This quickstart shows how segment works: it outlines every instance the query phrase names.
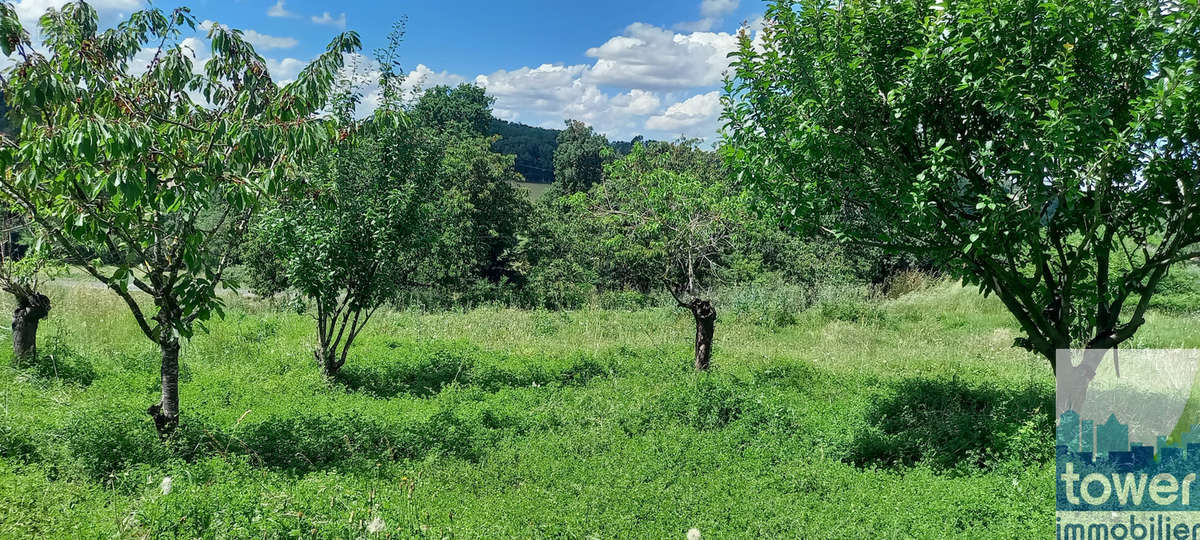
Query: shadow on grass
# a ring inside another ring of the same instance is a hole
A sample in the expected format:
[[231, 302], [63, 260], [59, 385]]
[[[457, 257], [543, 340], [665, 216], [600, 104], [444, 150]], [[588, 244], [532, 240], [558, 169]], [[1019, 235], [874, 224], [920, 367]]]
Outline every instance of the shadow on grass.
[[[154, 465], [177, 459], [192, 462], [214, 456], [244, 456], [255, 466], [301, 474], [333, 468], [373, 467], [375, 463], [423, 458], [430, 455], [444, 455], [469, 460], [477, 460], [491, 432], [480, 422], [462, 418], [446, 409], [423, 421], [403, 423], [386, 422], [349, 411], [338, 413], [307, 413], [273, 416], [264, 421], [223, 429], [202, 415], [186, 415], [168, 440], [160, 441], [152, 423], [144, 413], [117, 406], [110, 406], [101, 409], [80, 411], [57, 434], [67, 441], [68, 454], [81, 471], [99, 481], [135, 465]], [[42, 454], [23, 435], [0, 425], [0, 452], [6, 457], [36, 458]]]
[[48, 380], [54, 380], [87, 387], [98, 377], [96, 371], [91, 363], [83, 356], [78, 354], [63, 341], [52, 335], [51, 338], [43, 340], [43, 344], [38, 349], [36, 358], [30, 365], [26, 365], [22, 369], [30, 372], [39, 379]]
[[615, 369], [611, 363], [602, 362], [593, 356], [580, 354], [564, 359], [539, 357], [517, 358], [497, 352], [488, 352], [469, 346], [449, 344], [420, 345], [409, 349], [393, 361], [370, 363], [348, 363], [335, 378], [337, 382], [352, 391], [361, 392], [388, 399], [403, 394], [419, 397], [431, 397], [452, 384], [477, 387], [492, 392], [511, 387], [546, 386], [556, 384], [567, 386], [585, 385], [594, 378], [615, 375]]
[[905, 467], [923, 463], [936, 470], [990, 470], [1001, 462], [1016, 460], [1025, 463], [1045, 462], [1053, 458], [1053, 428], [1048, 411], [1052, 411], [1054, 404], [1053, 388], [1048, 386], [1030, 386], [1023, 388], [1003, 388], [990, 384], [970, 384], [954, 379], [911, 378], [895, 383], [868, 409], [865, 427], [853, 439], [847, 460], [859, 466]]

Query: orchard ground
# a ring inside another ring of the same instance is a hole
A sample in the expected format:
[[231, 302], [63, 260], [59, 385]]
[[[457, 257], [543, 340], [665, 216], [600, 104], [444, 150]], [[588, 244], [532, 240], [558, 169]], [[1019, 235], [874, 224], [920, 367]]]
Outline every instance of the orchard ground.
[[[230, 297], [226, 317], [184, 346], [181, 382], [184, 423], [168, 446], [159, 443], [145, 408], [158, 399], [158, 356], [114, 294], [69, 280], [48, 287], [54, 306], [40, 333], [40, 362], [27, 370], [0, 368], [0, 537], [109, 537], [682, 538], [694, 526], [707, 538], [1028, 538], [1053, 536], [1053, 380], [1047, 362], [1011, 346], [1018, 328], [999, 302], [941, 282], [895, 299], [865, 299], [851, 291], [823, 296], [802, 312], [765, 313], [764, 303], [733, 294], [721, 307], [712, 373], [691, 371], [692, 316], [673, 308], [600, 309], [560, 312], [483, 308], [462, 312], [395, 311], [379, 314], [357, 343], [338, 381], [325, 381], [312, 361], [313, 320], [268, 302]], [[1153, 315], [1129, 347], [1200, 347], [1198, 303], [1186, 295]]]

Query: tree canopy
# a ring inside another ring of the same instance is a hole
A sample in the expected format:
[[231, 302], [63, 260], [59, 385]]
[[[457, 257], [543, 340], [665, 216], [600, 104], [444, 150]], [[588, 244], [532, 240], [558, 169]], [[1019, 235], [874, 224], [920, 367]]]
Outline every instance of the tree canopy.
[[[1152, 295], [1173, 264], [1200, 255], [1200, 100], [1200, 71], [1196, 70], [1200, 35], [1197, 2], [1001, 0], [845, 2], [777, 1], [768, 8], [758, 43], [743, 31], [725, 93], [726, 155], [730, 165], [773, 209], [803, 229], [824, 231], [840, 239], [928, 255], [1004, 303], [1026, 333], [1016, 343], [1049, 359], [1054, 368], [1057, 350], [1079, 347], [1112, 350], [1141, 328]], [[1099, 358], [1090, 358], [1082, 370], [1093, 369]]]
[[[213, 55], [200, 66], [181, 38], [182, 29], [195, 30], [197, 22], [188, 9], [137, 11], [112, 29], [99, 32], [97, 12], [84, 1], [49, 10], [40, 22], [46, 54], [34, 47], [11, 4], [0, 5], [0, 48], [17, 62], [6, 74], [4, 95], [21, 120], [20, 134], [0, 148], [0, 160], [6, 168], [1, 190], [72, 260], [124, 300], [142, 332], [163, 349], [163, 401], [151, 410], [162, 431], [169, 432], [178, 420], [178, 340], [222, 308], [216, 291], [231, 260], [228, 238], [239, 235], [262, 197], [285, 189], [299, 164], [334, 137], [329, 123], [315, 116], [325, 105], [344, 54], [360, 48], [359, 37], [353, 32], [341, 34], [289, 84], [280, 88], [270, 77], [265, 63], [240, 32], [215, 23], [207, 33]], [[152, 298], [152, 312], [133, 296], [137, 290]], [[108, 253], [117, 264], [103, 267], [93, 254]], [[154, 51], [145, 67], [134, 61], [145, 50]]]

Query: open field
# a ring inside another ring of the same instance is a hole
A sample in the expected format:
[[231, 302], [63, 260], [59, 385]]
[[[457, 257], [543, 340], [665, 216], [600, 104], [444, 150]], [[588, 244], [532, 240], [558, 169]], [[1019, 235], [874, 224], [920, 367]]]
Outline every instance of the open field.
[[[385, 527], [377, 537], [681, 538], [693, 526], [706, 537], [846, 538], [881, 532], [887, 538], [1026, 538], [1053, 536], [1052, 431], [1046, 409], [1052, 406], [1053, 379], [1044, 361], [1010, 347], [1016, 328], [998, 303], [955, 286], [942, 285], [894, 300], [825, 302], [799, 314], [791, 326], [763, 327], [731, 310], [719, 322], [713, 373], [690, 371], [691, 318], [681, 310], [539, 312], [484, 308], [464, 313], [386, 313], [369, 327], [337, 382], [324, 381], [312, 361], [312, 319], [242, 299], [183, 349], [183, 424], [170, 447], [159, 445], [145, 407], [158, 399], [157, 350], [138, 334], [125, 309], [105, 291], [76, 286], [50, 287], [55, 307], [42, 332], [43, 361], [36, 369], [0, 371], [0, 537], [351, 537], [366, 536], [371, 522]], [[1155, 313], [1135, 347], [1200, 347], [1196, 316]]]
[[536, 201], [539, 199], [551, 188], [552, 184], [546, 183], [520, 182], [513, 182], [514, 185], [527, 191], [529, 196], [530, 201]]

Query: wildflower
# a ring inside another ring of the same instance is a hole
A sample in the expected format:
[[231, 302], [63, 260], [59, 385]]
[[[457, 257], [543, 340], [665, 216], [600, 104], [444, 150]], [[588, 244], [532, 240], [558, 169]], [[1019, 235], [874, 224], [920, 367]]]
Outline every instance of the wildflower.
[[687, 537], [686, 535], [687, 540], [701, 540], [701, 534], [698, 528], [692, 528], [687, 531]]
[[1069, 43], [1064, 43], [1063, 48], [1068, 52], [1072, 51], [1074, 47], [1074, 45], [1075, 44], [1067, 42]]
[[162, 494], [166, 495], [170, 493], [172, 488], [172, 478], [169, 476], [165, 476], [161, 482], [160, 487]]
[[367, 526], [367, 531], [372, 534], [377, 534], [381, 532], [385, 529], [386, 525], [384, 521], [380, 517], [376, 516]]

